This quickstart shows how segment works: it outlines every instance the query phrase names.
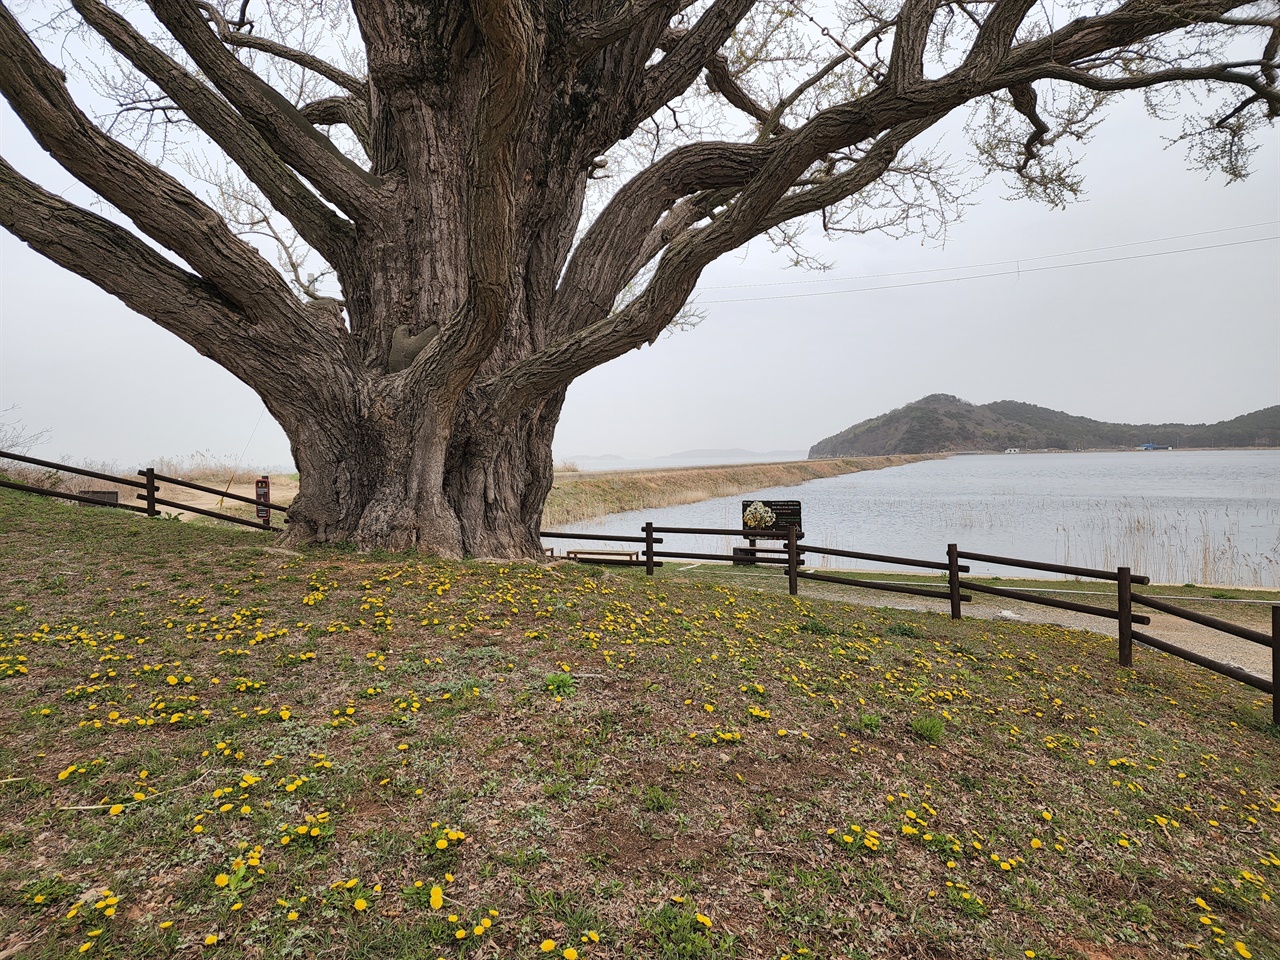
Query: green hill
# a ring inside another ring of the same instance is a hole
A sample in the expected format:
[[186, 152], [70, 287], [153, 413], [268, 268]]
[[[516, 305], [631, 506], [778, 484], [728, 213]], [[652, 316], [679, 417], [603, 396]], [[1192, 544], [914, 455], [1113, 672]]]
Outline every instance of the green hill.
[[1107, 423], [1009, 399], [978, 406], [951, 395], [934, 394], [853, 426], [812, 446], [809, 458], [937, 453], [953, 451], [998, 451], [1011, 448], [1064, 450], [1135, 447], [1145, 443], [1182, 447], [1280, 447], [1280, 406], [1273, 406], [1215, 424], [1129, 424]]

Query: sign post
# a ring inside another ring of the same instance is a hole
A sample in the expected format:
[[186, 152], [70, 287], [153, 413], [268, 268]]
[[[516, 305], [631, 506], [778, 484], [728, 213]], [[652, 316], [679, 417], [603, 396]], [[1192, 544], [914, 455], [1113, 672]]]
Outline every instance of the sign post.
[[255, 482], [255, 497], [258, 502], [256, 509], [256, 515], [264, 527], [270, 528], [270, 483], [269, 476], [264, 475]]

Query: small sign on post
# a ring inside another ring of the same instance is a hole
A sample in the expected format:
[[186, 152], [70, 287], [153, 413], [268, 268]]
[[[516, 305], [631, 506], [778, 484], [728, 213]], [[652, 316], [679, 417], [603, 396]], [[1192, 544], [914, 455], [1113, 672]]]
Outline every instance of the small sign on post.
[[258, 503], [256, 507], [256, 517], [261, 520], [264, 527], [270, 527], [270, 482], [269, 477], [264, 475], [255, 482], [255, 496]]

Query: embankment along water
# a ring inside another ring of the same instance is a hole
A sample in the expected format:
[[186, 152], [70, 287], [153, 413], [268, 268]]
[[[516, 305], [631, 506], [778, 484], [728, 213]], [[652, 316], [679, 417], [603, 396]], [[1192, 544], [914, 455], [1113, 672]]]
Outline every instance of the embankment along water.
[[[801, 498], [806, 544], [935, 560], [945, 560], [946, 543], [958, 543], [962, 550], [1109, 570], [1124, 565], [1160, 583], [1187, 583], [1272, 588], [1280, 584], [1280, 451], [1268, 450], [1056, 453], [1030, 456], [955, 456], [883, 470], [815, 480], [796, 490], [743, 489], [744, 498]], [[726, 494], [720, 499], [596, 518], [578, 528], [585, 532], [636, 535], [646, 520], [664, 526], [719, 528], [737, 525], [741, 501]], [[680, 537], [679, 549], [723, 554], [739, 541], [724, 536]], [[1015, 570], [973, 562], [976, 574], [1010, 576]], [[863, 561], [832, 561], [833, 565], [868, 569]]]
[[895, 455], [890, 456], [827, 459], [776, 463], [674, 468], [659, 470], [577, 473], [569, 472], [557, 473], [544, 509], [543, 528], [548, 529], [622, 512], [684, 505], [769, 488], [793, 486], [812, 480], [886, 468], [932, 459], [939, 455]]

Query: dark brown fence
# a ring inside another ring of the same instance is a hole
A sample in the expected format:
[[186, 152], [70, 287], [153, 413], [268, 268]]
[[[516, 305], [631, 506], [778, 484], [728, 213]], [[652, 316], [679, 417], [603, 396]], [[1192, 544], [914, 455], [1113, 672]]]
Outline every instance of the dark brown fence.
[[[644, 545], [632, 553], [608, 551], [571, 551], [570, 558], [585, 562], [644, 567], [649, 576], [662, 564], [658, 558], [704, 560], [785, 566], [790, 594], [796, 596], [800, 579], [947, 600], [952, 618], [962, 618], [962, 602], [973, 602], [972, 593], [981, 593], [1111, 619], [1117, 622], [1119, 664], [1132, 668], [1134, 640], [1246, 684], [1273, 697], [1273, 723], [1280, 727], [1280, 697], [1276, 696], [1275, 681], [1280, 675], [1280, 605], [1272, 605], [1271, 635], [1175, 605], [1160, 599], [1133, 593], [1133, 585], [1149, 585], [1149, 579], [1123, 566], [1111, 571], [963, 551], [949, 543], [945, 562], [799, 544], [805, 534], [791, 527], [786, 533], [762, 536], [758, 529], [661, 527], [646, 522], [639, 537], [543, 531], [542, 538]], [[1151, 617], [1133, 611], [1134, 603], [1267, 647], [1272, 651], [1272, 679], [1268, 679], [1133, 629], [1134, 625], [1150, 626]], [[1045, 596], [1030, 588], [998, 587], [961, 578], [971, 568], [959, 561], [966, 560], [1116, 583], [1116, 608]], [[840, 576], [800, 569], [806, 555], [849, 558], [947, 573], [947, 589], [924, 585]], [[665, 542], [655, 534], [742, 537], [753, 545], [727, 554], [655, 548]], [[785, 541], [781, 547], [757, 547], [755, 541], [769, 538]]]
[[[271, 525], [270, 510], [285, 512], [286, 507], [157, 473], [150, 467], [136, 472], [141, 481], [4, 451], [0, 451], [0, 458], [11, 460], [63, 473], [87, 477], [142, 491], [134, 497], [143, 502], [142, 506], [94, 496], [66, 492], [0, 479], [0, 486], [29, 493], [97, 506], [103, 506], [156, 516], [160, 514], [159, 507], [163, 506], [253, 528], [279, 532], [282, 528]], [[222, 498], [255, 506], [266, 506], [268, 515], [258, 520], [251, 520], [159, 497], [158, 490], [161, 483], [209, 493]]]

